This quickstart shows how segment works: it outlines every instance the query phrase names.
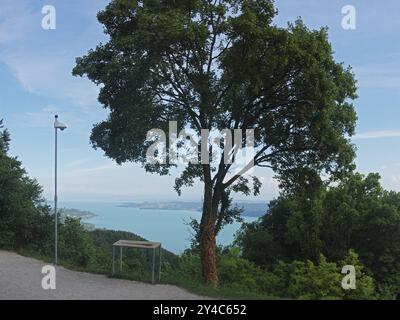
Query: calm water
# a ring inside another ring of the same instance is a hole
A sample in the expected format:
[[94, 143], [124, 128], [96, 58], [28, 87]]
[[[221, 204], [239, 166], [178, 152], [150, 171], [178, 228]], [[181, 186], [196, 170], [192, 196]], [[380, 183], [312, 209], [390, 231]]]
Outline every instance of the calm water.
[[[154, 210], [142, 210], [137, 208], [119, 207], [117, 206], [122, 203], [96, 202], [61, 202], [59, 206], [63, 207], [89, 211], [97, 214], [97, 217], [84, 220], [84, 222], [95, 224], [96, 228], [103, 228], [115, 230], [128, 231], [135, 233], [151, 241], [161, 242], [163, 247], [175, 253], [180, 253], [190, 245], [191, 231], [187, 223], [190, 222], [190, 218], [200, 219], [201, 213], [192, 211]], [[218, 237], [218, 243], [224, 245], [230, 244], [233, 240], [235, 232], [240, 228], [240, 223], [235, 223], [224, 228], [220, 233]], [[254, 221], [257, 218], [245, 217], [246, 222]]]

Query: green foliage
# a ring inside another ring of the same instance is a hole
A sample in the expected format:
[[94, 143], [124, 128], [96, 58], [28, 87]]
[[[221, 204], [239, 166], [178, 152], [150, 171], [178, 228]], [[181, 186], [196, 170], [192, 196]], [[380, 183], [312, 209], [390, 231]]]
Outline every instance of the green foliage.
[[339, 267], [342, 267], [346, 265], [350, 265], [355, 267], [356, 273], [356, 290], [347, 290], [343, 298], [348, 300], [355, 299], [373, 299], [380, 296], [375, 292], [375, 286], [374, 279], [370, 276], [366, 274], [364, 270], [364, 266], [360, 262], [358, 254], [353, 250], [349, 250], [347, 255], [344, 260], [343, 260], [338, 263]]
[[311, 261], [301, 262], [303, 261], [294, 261], [290, 263], [279, 262], [274, 270], [274, 274], [277, 274], [280, 280], [280, 288], [279, 292], [281, 296], [296, 299], [340, 299], [343, 295], [343, 290], [341, 287], [341, 276], [335, 263], [330, 263], [326, 261], [325, 257], [321, 256], [318, 266]]
[[5, 154], [8, 152], [9, 148], [10, 139], [10, 135], [7, 129], [4, 129], [3, 128], [3, 119], [0, 119], [0, 129], [2, 129], [4, 130], [0, 131], [0, 153]]
[[202, 285], [201, 270], [201, 263], [199, 254], [186, 253], [179, 257], [179, 262], [175, 267], [167, 266], [163, 273], [164, 282], [180, 285], [198, 293], [219, 297], [233, 298], [266, 299], [274, 298], [272, 293], [277, 284], [278, 280], [273, 274], [266, 272], [252, 263], [239, 257], [239, 252], [237, 248], [234, 248], [218, 255], [218, 261], [217, 265], [219, 274], [220, 285], [216, 288]]
[[89, 264], [90, 260], [93, 255], [94, 251], [93, 245], [87, 231], [84, 228], [79, 219], [67, 217], [64, 222], [61, 226], [59, 232], [59, 252], [60, 258], [80, 267], [85, 267]]
[[[384, 191], [379, 182], [379, 175], [371, 174], [366, 177], [360, 174], [353, 174], [344, 179], [336, 187], [329, 187], [319, 184], [314, 184], [314, 189], [302, 191], [297, 190], [288, 194], [284, 194], [276, 200], [271, 202], [268, 213], [257, 222], [244, 226], [238, 236], [237, 242], [243, 250], [243, 257], [270, 270], [277, 259], [287, 262], [295, 260], [319, 262], [316, 258], [322, 254], [330, 261], [334, 261], [340, 264], [346, 259], [355, 260], [354, 256], [348, 255], [351, 249], [358, 253], [361, 264], [365, 266], [365, 272], [376, 280], [378, 293], [382, 289], [382, 296], [387, 296], [388, 289], [396, 296], [400, 290], [400, 193]], [[370, 296], [370, 285], [366, 283], [365, 293], [357, 293], [357, 297]], [[262, 247], [269, 250], [257, 250]]]
[[218, 260], [218, 268], [221, 285], [236, 290], [243, 292], [254, 292], [260, 294], [272, 295], [277, 293], [273, 290], [277, 287], [279, 280], [274, 274], [267, 272], [251, 262], [239, 257], [239, 248], [234, 248], [226, 254], [221, 255]]
[[[274, 266], [273, 272], [279, 279], [279, 287], [276, 294], [290, 298], [299, 299], [369, 299], [373, 299], [375, 296], [373, 279], [362, 272], [363, 267], [360, 263], [357, 254], [351, 250], [345, 260], [339, 263], [328, 262], [325, 257], [321, 255], [317, 264], [309, 260], [305, 261], [294, 261], [290, 263], [286, 263], [281, 261]], [[343, 274], [341, 274], [341, 268], [346, 265], [353, 265], [356, 269], [356, 290], [344, 290], [341, 285]]]
[[[239, 249], [234, 247], [219, 253], [217, 262], [220, 284], [218, 291], [228, 298], [233, 297], [235, 292], [240, 293], [241, 297], [252, 296], [260, 298], [264, 297], [276, 297], [294, 299], [325, 299], [329, 300], [344, 299], [372, 299], [376, 297], [374, 289], [374, 280], [363, 272], [363, 267], [359, 261], [358, 256], [354, 251], [350, 251], [344, 260], [339, 263], [328, 262], [322, 254], [316, 263], [309, 260], [305, 261], [296, 260], [289, 262], [277, 261], [268, 271], [241, 257]], [[163, 274], [165, 281], [175, 283], [192, 288], [201, 287], [201, 277], [200, 258], [198, 254], [185, 254], [180, 257], [178, 266], [174, 268], [168, 267]], [[341, 272], [342, 266], [352, 264], [356, 270], [356, 278], [357, 290], [344, 291], [341, 284], [343, 276]]]
[[52, 236], [51, 227], [53, 219], [50, 214], [50, 209], [45, 203], [41, 195], [42, 191], [36, 180], [29, 178], [24, 170], [20, 161], [16, 158], [8, 155], [10, 136], [7, 130], [2, 130], [2, 121], [0, 121], [0, 248], [13, 249], [19, 249], [23, 247], [28, 247], [44, 252], [48, 252]]

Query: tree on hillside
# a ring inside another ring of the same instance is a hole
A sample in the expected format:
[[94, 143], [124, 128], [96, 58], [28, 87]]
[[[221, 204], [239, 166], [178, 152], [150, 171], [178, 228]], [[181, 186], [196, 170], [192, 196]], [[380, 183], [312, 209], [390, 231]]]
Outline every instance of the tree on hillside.
[[350, 100], [356, 98], [355, 82], [351, 70], [334, 61], [326, 29], [311, 31], [300, 20], [284, 29], [273, 25], [272, 21], [276, 13], [271, 0], [174, 0], [146, 0], [138, 1], [114, 0], [97, 16], [109, 38], [107, 43], [99, 45], [85, 56], [77, 59], [77, 64], [73, 71], [75, 75], [86, 76], [101, 87], [99, 100], [110, 112], [108, 119], [94, 126], [91, 138], [94, 147], [103, 149], [106, 155], [120, 163], [130, 161], [140, 163], [150, 172], [168, 174], [173, 164], [149, 163], [146, 158], [149, 143], [146, 139], [148, 130], [156, 128], [168, 131], [168, 121], [177, 121], [179, 130], [189, 127], [200, 135], [202, 129], [213, 130], [255, 129], [255, 155], [239, 172], [232, 172], [232, 161], [246, 140], [244, 136], [230, 150], [220, 149], [220, 162], [215, 164], [188, 164], [176, 182], [175, 188], [180, 193], [182, 187], [191, 186], [199, 179], [204, 186], [202, 218], [199, 227], [199, 234], [203, 277], [208, 284], [217, 284], [216, 255], [216, 233], [238, 212], [230, 207], [231, 192], [258, 193], [261, 184], [257, 178], [245, 174], [252, 165], [271, 168], [280, 178], [290, 181], [299, 167], [318, 172], [337, 173], [351, 170], [354, 151], [346, 135], [353, 135], [356, 116]]
[[4, 130], [0, 131], [0, 154], [5, 155], [9, 150], [10, 139], [10, 135], [7, 129], [4, 129], [3, 128], [3, 119], [0, 119], [0, 129], [2, 129]]
[[45, 203], [42, 197], [42, 190], [37, 181], [28, 177], [20, 161], [16, 158], [8, 155], [10, 140], [9, 132], [5, 129], [3, 130], [2, 120], [0, 120], [0, 248], [13, 249], [19, 249], [26, 247], [37, 249], [43, 253], [48, 249], [48, 245], [52, 243], [51, 239], [52, 235], [52, 219], [49, 208]]

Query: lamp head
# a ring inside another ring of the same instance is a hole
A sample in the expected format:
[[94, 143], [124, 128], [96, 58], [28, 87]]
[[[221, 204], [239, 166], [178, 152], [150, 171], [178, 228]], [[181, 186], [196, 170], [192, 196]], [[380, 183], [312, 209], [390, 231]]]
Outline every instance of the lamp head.
[[54, 126], [55, 129], [61, 129], [59, 130], [64, 131], [67, 127], [66, 125], [58, 121], [58, 115], [55, 115], [55, 119]]

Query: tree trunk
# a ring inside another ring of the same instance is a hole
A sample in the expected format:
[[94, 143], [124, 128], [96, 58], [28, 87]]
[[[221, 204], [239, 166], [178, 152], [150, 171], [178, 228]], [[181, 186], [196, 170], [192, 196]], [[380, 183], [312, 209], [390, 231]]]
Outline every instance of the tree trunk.
[[217, 206], [213, 200], [212, 191], [212, 187], [206, 185], [205, 188], [203, 208], [202, 217], [200, 227], [200, 247], [202, 270], [202, 275], [204, 280], [206, 284], [216, 286], [218, 285], [218, 278], [216, 262], [216, 243], [215, 226], [217, 218]]
[[201, 249], [201, 253], [202, 273], [205, 283], [210, 285], [217, 286], [218, 284], [218, 277], [216, 263], [216, 244], [215, 229], [212, 225], [204, 226], [201, 236], [201, 241], [200, 245]]

